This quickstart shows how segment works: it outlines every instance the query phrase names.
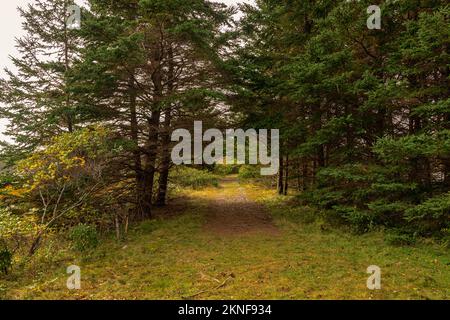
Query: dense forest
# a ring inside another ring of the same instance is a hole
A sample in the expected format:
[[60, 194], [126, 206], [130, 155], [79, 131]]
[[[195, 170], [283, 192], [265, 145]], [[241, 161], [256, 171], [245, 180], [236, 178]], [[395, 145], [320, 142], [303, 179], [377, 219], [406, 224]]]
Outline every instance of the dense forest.
[[[54, 234], [65, 233], [85, 244], [97, 233], [115, 233], [120, 239], [133, 224], [154, 220], [159, 209], [170, 205], [176, 190], [222, 175], [237, 174], [244, 179], [254, 179], [277, 192], [279, 198], [289, 197], [289, 206], [311, 208], [326, 221], [345, 226], [342, 232], [361, 234], [384, 228], [394, 243], [411, 244], [418, 238], [428, 238], [448, 245], [450, 240], [450, 6], [446, 0], [352, 1], [323, 0], [319, 1], [262, 0], [233, 7], [205, 0], [89, 0], [81, 10], [81, 28], [72, 28], [67, 23], [67, 8], [75, 3], [68, 0], [37, 0], [34, 4], [19, 9], [26, 35], [16, 40], [20, 55], [11, 57], [16, 70], [6, 70], [7, 76], [0, 80], [0, 117], [8, 120], [7, 134], [14, 142], [1, 144], [0, 199], [0, 272], [8, 273], [15, 255], [33, 256]], [[280, 171], [275, 177], [260, 177], [258, 166], [193, 165], [180, 167], [171, 163], [172, 133], [179, 128], [192, 129], [195, 121], [202, 121], [205, 128], [280, 129]], [[368, 29], [371, 4], [381, 7], [381, 28]]]

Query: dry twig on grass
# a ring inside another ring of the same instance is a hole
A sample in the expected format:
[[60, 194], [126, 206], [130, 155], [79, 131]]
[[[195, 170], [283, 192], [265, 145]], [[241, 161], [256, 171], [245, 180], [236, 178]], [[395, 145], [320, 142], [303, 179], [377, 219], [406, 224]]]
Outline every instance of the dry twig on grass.
[[228, 282], [234, 278], [231, 274], [227, 279], [217, 286], [211, 289], [201, 291], [195, 294], [188, 296], [183, 296], [182, 299], [186, 300], [194, 298], [202, 294], [213, 291], [217, 290], [225, 286]]

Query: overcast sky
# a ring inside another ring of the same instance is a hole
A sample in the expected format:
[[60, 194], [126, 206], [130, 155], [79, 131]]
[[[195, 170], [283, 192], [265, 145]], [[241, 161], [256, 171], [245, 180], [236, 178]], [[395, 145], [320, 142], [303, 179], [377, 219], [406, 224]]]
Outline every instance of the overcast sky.
[[[3, 0], [0, 12], [0, 77], [4, 77], [4, 67], [12, 68], [9, 58], [9, 55], [16, 55], [15, 42], [15, 38], [19, 37], [23, 34], [22, 29], [22, 20], [17, 11], [17, 6], [21, 7], [33, 2], [33, 0]], [[253, 0], [217, 0], [217, 2], [223, 2], [229, 5], [245, 2], [253, 2]], [[5, 139], [1, 134], [3, 131], [5, 123], [1, 118], [0, 121], [0, 140]]]
[[[17, 11], [17, 6], [22, 6], [27, 4], [30, 0], [9, 0], [5, 1], [2, 1], [2, 7], [0, 11], [0, 76], [3, 77], [4, 75], [3, 68], [11, 66], [8, 56], [15, 53], [15, 37], [22, 34], [21, 24], [21, 20]], [[0, 119], [0, 139], [2, 138], [1, 133], [3, 131], [4, 121]]]

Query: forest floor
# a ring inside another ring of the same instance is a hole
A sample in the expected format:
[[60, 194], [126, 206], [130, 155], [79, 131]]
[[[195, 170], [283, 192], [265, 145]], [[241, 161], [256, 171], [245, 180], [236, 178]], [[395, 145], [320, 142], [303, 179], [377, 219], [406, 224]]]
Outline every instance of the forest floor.
[[[231, 177], [223, 180], [218, 188], [214, 187], [184, 192], [183, 196], [174, 200], [170, 206], [158, 212], [162, 218], [136, 225], [130, 231], [127, 241], [119, 243], [112, 238], [105, 239], [100, 247], [86, 257], [78, 256], [69, 249], [46, 248], [51, 259], [45, 264], [35, 264], [0, 281], [0, 297], [8, 299], [450, 299], [450, 256], [448, 250], [436, 244], [421, 242], [414, 246], [398, 247], [385, 244], [382, 231], [361, 235], [356, 235], [330, 226], [314, 217], [314, 210], [307, 207], [293, 207], [288, 200], [277, 196], [273, 190]], [[81, 266], [82, 290], [69, 291], [66, 286], [67, 277], [66, 268], [70, 265]], [[370, 265], [378, 265], [382, 271], [382, 290], [368, 290], [366, 283], [369, 276], [366, 271]]]

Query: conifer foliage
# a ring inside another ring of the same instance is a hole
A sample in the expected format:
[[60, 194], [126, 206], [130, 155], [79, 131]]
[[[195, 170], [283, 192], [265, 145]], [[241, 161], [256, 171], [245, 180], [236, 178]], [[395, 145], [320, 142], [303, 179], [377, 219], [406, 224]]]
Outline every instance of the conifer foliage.
[[422, 234], [448, 230], [450, 214], [449, 189], [450, 173], [449, 130], [450, 126], [449, 83], [449, 23], [450, 7], [446, 1], [384, 1], [378, 3], [382, 12], [382, 28], [369, 30], [366, 25], [367, 9], [374, 1], [281, 1], [259, 0], [256, 7], [243, 6], [246, 15], [240, 27], [246, 45], [240, 49], [237, 64], [241, 66], [235, 73], [241, 85], [237, 94], [243, 102], [247, 99], [256, 100], [256, 109], [243, 111], [252, 124], [273, 123], [283, 128], [283, 165], [279, 177], [279, 192], [283, 195], [290, 184], [303, 191], [301, 198], [339, 216], [360, 231], [366, 231], [377, 224]]
[[[379, 225], [411, 234], [448, 236], [450, 228], [450, 27], [450, 5], [444, 0], [361, 1], [333, 0], [311, 1], [257, 0], [255, 5], [241, 4], [242, 20], [234, 20], [235, 9], [215, 1], [195, 0], [89, 0], [83, 9], [81, 29], [67, 28], [69, 0], [38, 0], [19, 11], [24, 20], [25, 36], [17, 40], [18, 55], [11, 58], [16, 69], [6, 71], [6, 77], [0, 80], [0, 117], [10, 121], [6, 132], [15, 142], [2, 144], [0, 166], [7, 165], [0, 176], [0, 208], [17, 217], [32, 212], [36, 218], [38, 237], [31, 251], [35, 252], [43, 231], [51, 224], [63, 227], [92, 222], [101, 227], [128, 225], [129, 219], [140, 220], [152, 218], [154, 206], [164, 206], [168, 200], [171, 168], [171, 133], [178, 128], [191, 128], [194, 122], [202, 120], [205, 126], [223, 129], [233, 127], [281, 129], [281, 163], [277, 186], [280, 196], [295, 190], [303, 202], [317, 206], [324, 214], [339, 218], [360, 233]], [[367, 28], [368, 7], [375, 4], [381, 7], [381, 29]]]

